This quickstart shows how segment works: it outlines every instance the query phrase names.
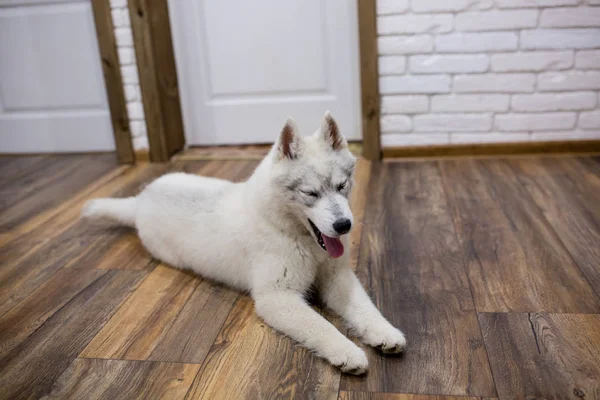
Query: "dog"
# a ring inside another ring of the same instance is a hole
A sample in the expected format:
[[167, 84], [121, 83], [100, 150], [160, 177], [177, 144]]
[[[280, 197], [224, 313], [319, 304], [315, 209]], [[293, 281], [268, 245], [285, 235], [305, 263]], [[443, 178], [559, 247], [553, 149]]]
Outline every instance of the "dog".
[[294, 119], [287, 119], [274, 145], [246, 182], [240, 183], [182, 173], [171, 173], [158, 178], [135, 197], [97, 199], [87, 202], [82, 212], [84, 218], [108, 220], [115, 224], [136, 228], [143, 245], [154, 257], [175, 267], [192, 270], [202, 276], [250, 293], [254, 301], [257, 314], [268, 324], [347, 373], [359, 375], [367, 372], [368, 362], [365, 352], [345, 336], [310, 306], [305, 299], [307, 292], [314, 286], [325, 305], [343, 318], [349, 327], [365, 344], [378, 348], [384, 353], [401, 353], [407, 344], [404, 335], [387, 321], [372, 302], [349, 265], [348, 236], [354, 222], [348, 200], [352, 187], [356, 160], [332, 115], [327, 111], [319, 128], [313, 136], [301, 137]]

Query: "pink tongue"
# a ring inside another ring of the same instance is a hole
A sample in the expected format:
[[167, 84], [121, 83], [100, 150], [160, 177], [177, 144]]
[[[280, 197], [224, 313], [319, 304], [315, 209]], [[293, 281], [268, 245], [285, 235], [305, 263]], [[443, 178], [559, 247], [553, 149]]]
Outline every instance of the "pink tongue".
[[334, 258], [337, 258], [343, 255], [344, 247], [340, 239], [336, 238], [331, 238], [323, 234], [322, 233], [322, 237], [324, 241], [326, 249], [329, 255]]

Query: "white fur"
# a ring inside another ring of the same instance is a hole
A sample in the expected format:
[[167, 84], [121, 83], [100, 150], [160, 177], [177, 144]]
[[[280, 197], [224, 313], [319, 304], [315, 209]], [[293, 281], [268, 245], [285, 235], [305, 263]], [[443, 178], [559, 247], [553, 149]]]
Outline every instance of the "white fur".
[[[406, 344], [404, 336], [385, 319], [373, 304], [348, 264], [349, 243], [347, 234], [341, 237], [345, 250], [343, 257], [333, 259], [318, 245], [307, 218], [312, 220], [321, 232], [331, 237], [337, 236], [331, 225], [338, 218], [352, 218], [348, 202], [353, 174], [347, 175], [344, 170], [353, 169], [355, 161], [344, 139], [342, 148], [334, 149], [327, 133], [330, 115], [326, 114], [323, 126], [311, 137], [301, 138], [293, 121], [288, 120], [285, 126], [293, 131], [293, 142], [289, 147], [282, 146], [283, 134], [246, 183], [238, 183], [181, 173], [168, 174], [157, 179], [143, 190], [138, 196], [125, 199], [97, 199], [87, 203], [82, 214], [91, 219], [104, 218], [128, 226], [135, 226], [144, 245], [153, 256], [175, 267], [190, 269], [203, 276], [251, 293], [259, 316], [268, 324], [292, 338], [346, 372], [360, 374], [366, 372], [368, 365], [365, 353], [306, 303], [304, 296], [314, 283], [327, 306], [342, 317], [363, 342], [387, 352], [401, 352]], [[318, 189], [320, 193], [318, 200], [305, 193]], [[347, 178], [347, 185], [339, 191], [339, 184]]]

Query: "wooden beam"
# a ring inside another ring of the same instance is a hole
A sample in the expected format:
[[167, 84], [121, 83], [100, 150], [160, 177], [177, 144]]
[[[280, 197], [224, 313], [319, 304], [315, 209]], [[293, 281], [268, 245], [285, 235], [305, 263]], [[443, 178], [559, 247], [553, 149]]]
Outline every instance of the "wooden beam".
[[570, 153], [596, 153], [600, 152], [600, 140], [587, 140], [583, 141], [562, 141], [540, 142], [507, 143], [493, 144], [454, 145], [440, 146], [398, 147], [383, 148], [383, 158], [416, 158], [439, 157], [474, 156], [514, 155], [535, 154]]
[[114, 30], [109, 1], [91, 1], [95, 23], [97, 38], [102, 64], [105, 85], [108, 100], [117, 155], [119, 162], [124, 163], [135, 163], [135, 156], [132, 141], [126, 104], [123, 88], [123, 84], [117, 51]]
[[135, 48], [150, 149], [150, 160], [156, 162], [166, 162], [175, 153], [183, 149], [185, 142], [178, 87], [178, 82], [172, 42], [167, 0], [128, 0]]
[[361, 91], [362, 115], [363, 145], [363, 153], [364, 157], [370, 160], [379, 160], [381, 157], [380, 134], [380, 100], [378, 82], [378, 67], [376, 15], [376, 0], [358, 0], [359, 37], [360, 57]]

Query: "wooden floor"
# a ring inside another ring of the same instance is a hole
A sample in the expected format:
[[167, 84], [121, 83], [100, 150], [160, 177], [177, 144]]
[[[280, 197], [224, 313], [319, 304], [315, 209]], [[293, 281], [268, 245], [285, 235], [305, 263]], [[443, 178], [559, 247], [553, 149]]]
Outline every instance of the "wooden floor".
[[360, 160], [352, 203], [358, 224], [353, 233], [352, 258], [360, 278], [386, 317], [406, 333], [409, 343], [405, 356], [384, 356], [367, 348], [371, 371], [364, 377], [346, 376], [269, 328], [256, 317], [250, 298], [150, 259], [133, 233], [125, 229], [104, 230], [77, 220], [83, 202], [97, 196], [130, 196], [155, 177], [172, 170], [240, 180], [249, 175], [258, 161], [179, 161], [166, 165], [119, 166], [112, 155], [0, 157], [0, 398], [71, 398], [75, 399], [186, 398], [226, 399], [303, 398], [362, 400], [521, 399], [600, 399], [600, 158], [540, 158], [370, 163]]

